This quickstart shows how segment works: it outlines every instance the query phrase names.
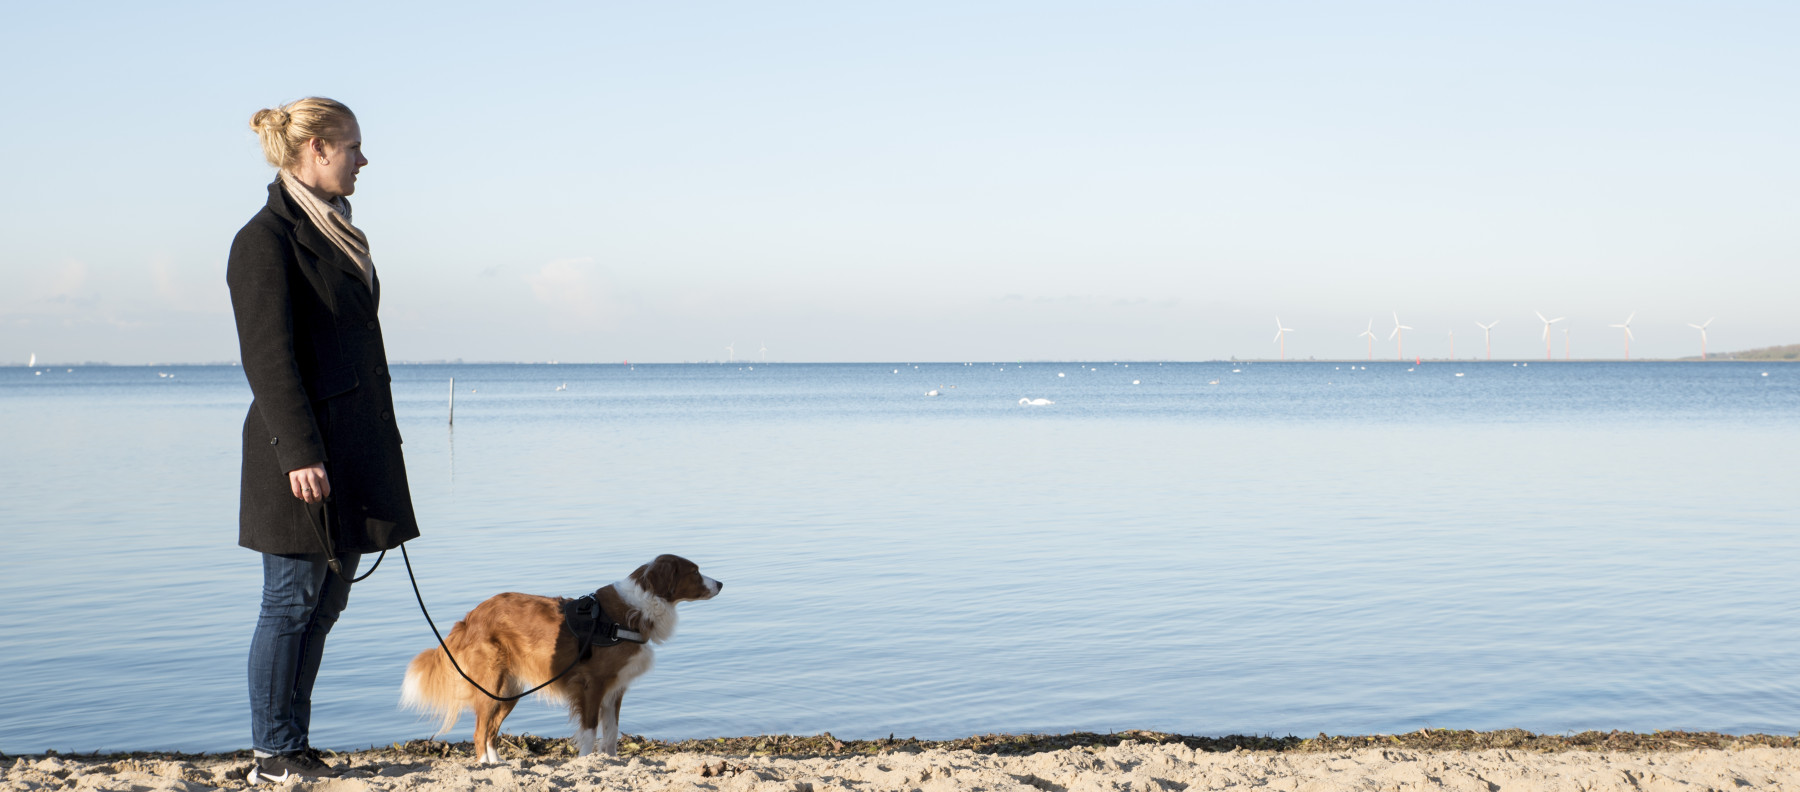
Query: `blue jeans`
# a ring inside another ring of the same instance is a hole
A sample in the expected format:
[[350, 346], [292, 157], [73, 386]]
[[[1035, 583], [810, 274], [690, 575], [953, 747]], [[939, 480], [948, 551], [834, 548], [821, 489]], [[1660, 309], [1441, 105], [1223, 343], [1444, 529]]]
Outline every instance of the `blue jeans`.
[[[282, 555], [263, 553], [264, 581], [260, 614], [249, 653], [248, 674], [254, 749], [260, 754], [285, 754], [308, 748], [312, 688], [317, 677], [326, 637], [347, 603], [350, 585], [329, 570], [324, 555]], [[347, 553], [339, 557], [346, 574], [353, 577], [361, 556]]]

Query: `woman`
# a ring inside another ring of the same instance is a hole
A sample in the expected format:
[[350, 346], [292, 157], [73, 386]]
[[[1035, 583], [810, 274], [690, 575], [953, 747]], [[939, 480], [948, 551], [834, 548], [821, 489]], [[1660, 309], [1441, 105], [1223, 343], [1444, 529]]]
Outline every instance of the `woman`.
[[[278, 169], [266, 206], [241, 229], [233, 242], [227, 271], [243, 366], [254, 398], [244, 424], [239, 544], [262, 553], [264, 576], [261, 610], [249, 656], [249, 683], [256, 764], [248, 775], [251, 782], [337, 775], [309, 744], [310, 703], [326, 637], [346, 604], [352, 575], [362, 554], [389, 549], [418, 535], [404, 468], [377, 311], [379, 287], [366, 238], [351, 222], [350, 196], [364, 159], [358, 122], [347, 107], [330, 99], [306, 98], [278, 108], [258, 111], [251, 120], [269, 163]], [[329, 568], [333, 555], [342, 566], [340, 575]]]

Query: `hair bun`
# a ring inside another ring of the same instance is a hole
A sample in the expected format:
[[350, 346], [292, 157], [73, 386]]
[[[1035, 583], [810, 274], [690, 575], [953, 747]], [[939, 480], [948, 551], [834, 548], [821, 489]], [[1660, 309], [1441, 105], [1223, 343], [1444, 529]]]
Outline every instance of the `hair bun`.
[[252, 118], [252, 127], [258, 129], [268, 129], [274, 131], [284, 130], [292, 118], [288, 112], [280, 108], [259, 110]]

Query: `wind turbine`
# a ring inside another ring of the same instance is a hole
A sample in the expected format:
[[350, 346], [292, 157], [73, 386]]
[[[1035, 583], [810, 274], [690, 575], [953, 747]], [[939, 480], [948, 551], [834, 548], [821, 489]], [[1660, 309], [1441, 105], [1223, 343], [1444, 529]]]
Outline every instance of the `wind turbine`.
[[766, 362], [766, 354], [767, 350], [766, 346], [766, 342], [761, 342], [759, 353], [760, 357], [759, 362]]
[[1294, 331], [1292, 329], [1283, 327], [1278, 316], [1276, 318], [1278, 331], [1274, 340], [1280, 344], [1280, 359], [1285, 361], [1285, 346], [1284, 333]]
[[1397, 360], [1403, 361], [1403, 338], [1402, 331], [1414, 329], [1409, 326], [1402, 325], [1398, 319], [1396, 311], [1394, 314], [1394, 321], [1395, 325], [1390, 334], [1390, 339], [1397, 340]]
[[1477, 322], [1476, 324], [1484, 330], [1484, 342], [1486, 349], [1487, 360], [1491, 361], [1491, 330], [1498, 322], [1497, 320], [1488, 324], [1484, 324]]
[[1367, 348], [1368, 359], [1372, 362], [1372, 346], [1373, 342], [1376, 338], [1372, 331], [1372, 319], [1368, 322], [1368, 326], [1363, 333], [1357, 337], [1368, 337]]
[[735, 361], [735, 352], [734, 348], [735, 342], [726, 346], [728, 353], [728, 363]]
[[1565, 317], [1559, 317], [1555, 319], [1548, 319], [1540, 312], [1534, 312], [1544, 323], [1543, 336], [1546, 346], [1546, 360], [1553, 359], [1552, 354], [1550, 336], [1551, 325], [1557, 322], [1563, 321]]
[[1625, 360], [1629, 361], [1630, 343], [1633, 337], [1630, 328], [1630, 324], [1635, 316], [1635, 312], [1632, 312], [1624, 323], [1611, 325], [1609, 327], [1623, 329], [1625, 337]]
[[1716, 317], [1707, 320], [1700, 324], [1695, 324], [1689, 323], [1689, 326], [1699, 330], [1701, 335], [1702, 345], [1702, 361], [1707, 360], [1707, 328]]

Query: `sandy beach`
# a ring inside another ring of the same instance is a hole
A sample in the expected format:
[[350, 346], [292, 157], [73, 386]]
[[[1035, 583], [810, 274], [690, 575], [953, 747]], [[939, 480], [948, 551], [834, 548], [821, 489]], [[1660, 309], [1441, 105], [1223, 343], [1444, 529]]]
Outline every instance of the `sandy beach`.
[[[508, 746], [512, 758], [486, 766], [451, 744], [425, 742], [332, 756], [333, 765], [349, 768], [343, 778], [280, 785], [299, 790], [597, 790], [660, 792], [766, 792], [1019, 790], [1023, 792], [1170, 792], [1214, 789], [1527, 791], [1800, 789], [1800, 751], [1791, 738], [1677, 735], [1673, 738], [1574, 741], [1567, 739], [1479, 739], [1496, 733], [1445, 732], [1450, 735], [1477, 735], [1475, 740], [1435, 739], [1429, 734], [1308, 740], [1240, 738], [1244, 744], [1278, 743], [1278, 749], [1218, 748], [1221, 741], [1165, 735], [1014, 737], [931, 743], [904, 740], [845, 743], [828, 738], [747, 738], [667, 744], [639, 741], [621, 757], [568, 757], [566, 741], [516, 737]], [[209, 755], [11, 756], [0, 789], [196, 790], [243, 788], [247, 754]], [[830, 745], [838, 756], [785, 752], [781, 740], [802, 751]], [[1424, 747], [1433, 744], [1515, 744], [1520, 747], [1460, 748]], [[1606, 742], [1637, 746], [1624, 750], [1604, 748]]]

